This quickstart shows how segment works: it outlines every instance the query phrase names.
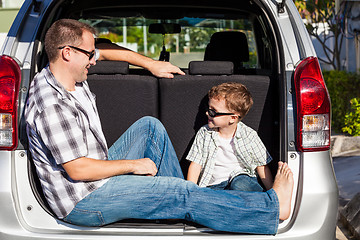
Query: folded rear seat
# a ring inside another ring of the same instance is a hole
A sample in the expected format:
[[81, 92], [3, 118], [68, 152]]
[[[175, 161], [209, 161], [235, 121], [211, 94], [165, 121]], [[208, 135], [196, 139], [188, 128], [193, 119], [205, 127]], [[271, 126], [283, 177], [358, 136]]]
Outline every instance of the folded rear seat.
[[259, 129], [261, 120], [263, 117], [264, 106], [267, 98], [269, 88], [270, 80], [269, 76], [249, 75], [233, 75], [233, 62], [211, 61], [197, 61], [189, 63], [189, 75], [177, 75], [172, 79], [159, 79], [160, 101], [160, 118], [168, 132], [180, 160], [185, 159], [187, 153], [192, 143], [193, 138], [200, 127], [207, 123], [207, 118], [205, 114], [208, 102], [207, 93], [212, 86], [227, 82], [239, 82], [245, 85], [251, 93], [254, 100], [254, 104], [252, 108], [243, 120], [243, 122], [257, 131]]
[[91, 67], [88, 74], [88, 81], [91, 90], [96, 96], [97, 106], [102, 124], [103, 129], [109, 148], [133, 122], [144, 116], [153, 116], [158, 118], [158, 79], [152, 76], [134, 75], [129, 75], [129, 65], [127, 62], [103, 61], [99, 61], [96, 65]]

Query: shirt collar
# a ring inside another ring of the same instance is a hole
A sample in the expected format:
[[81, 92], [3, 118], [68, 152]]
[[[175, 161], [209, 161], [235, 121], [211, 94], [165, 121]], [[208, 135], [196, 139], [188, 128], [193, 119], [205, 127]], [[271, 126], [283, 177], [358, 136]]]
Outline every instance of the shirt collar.
[[244, 122], [243, 124], [240, 120], [237, 124], [237, 127], [234, 137], [238, 139], [242, 137], [241, 134], [243, 132], [244, 124]]
[[50, 86], [52, 86], [62, 97], [67, 96], [67, 92], [65, 88], [58, 82], [53, 74], [50, 69], [49, 65], [45, 68], [46, 74], [46, 80]]
[[[235, 133], [234, 136], [234, 137], [238, 139], [242, 137], [243, 127], [244, 129], [244, 122], [243, 124], [240, 120], [237, 124], [237, 128]], [[210, 133], [212, 138], [216, 143], [216, 139], [218, 138], [218, 131], [214, 130], [216, 129], [211, 128], [210, 129], [208, 125], [207, 126], [208, 130]]]
[[[70, 94], [69, 93], [57, 80], [51, 71], [49, 65], [44, 69], [47, 71], [47, 76], [46, 80], [50, 86], [51, 86], [61, 95], [62, 99], [69, 98], [70, 98]], [[82, 86], [83, 83], [76, 83], [77, 86]]]

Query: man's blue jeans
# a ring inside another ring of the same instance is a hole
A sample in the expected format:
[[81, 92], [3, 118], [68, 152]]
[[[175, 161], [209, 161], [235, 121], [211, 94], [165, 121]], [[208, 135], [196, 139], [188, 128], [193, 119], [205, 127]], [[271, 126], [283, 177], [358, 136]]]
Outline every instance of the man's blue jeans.
[[159, 169], [156, 177], [132, 175], [121, 175], [110, 178], [108, 182], [79, 202], [73, 210], [64, 220], [71, 223], [88, 226], [99, 226], [130, 218], [135, 219], [184, 219], [221, 231], [264, 234], [273, 234], [277, 233], [279, 208], [277, 194], [272, 190], [265, 192], [245, 192], [233, 190], [229, 191], [223, 190], [214, 190], [207, 188], [201, 188], [191, 182], [184, 180], [179, 163], [172, 145], [165, 129], [157, 119], [149, 117], [144, 117], [133, 124], [114, 144], [109, 150], [109, 159], [137, 159], [147, 157], [153, 160]]

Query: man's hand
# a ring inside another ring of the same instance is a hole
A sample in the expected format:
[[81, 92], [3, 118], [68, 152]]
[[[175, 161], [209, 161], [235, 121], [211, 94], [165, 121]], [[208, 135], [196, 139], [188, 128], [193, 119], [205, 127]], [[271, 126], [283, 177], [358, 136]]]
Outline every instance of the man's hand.
[[154, 60], [151, 64], [148, 65], [148, 70], [154, 75], [161, 78], [172, 78], [175, 76], [172, 74], [176, 74], [185, 75], [185, 73], [178, 68], [179, 67], [173, 65], [169, 62], [159, 61]]
[[158, 170], [155, 164], [151, 159], [147, 158], [142, 158], [144, 159], [139, 159], [133, 160], [133, 164], [134, 164], [133, 168], [134, 168], [133, 174], [138, 175], [155, 176]]

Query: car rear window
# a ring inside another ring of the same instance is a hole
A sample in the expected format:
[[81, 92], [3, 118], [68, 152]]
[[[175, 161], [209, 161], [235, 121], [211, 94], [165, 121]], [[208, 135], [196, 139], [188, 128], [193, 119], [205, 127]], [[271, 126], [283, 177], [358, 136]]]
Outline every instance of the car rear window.
[[[186, 17], [179, 19], [163, 19], [161, 20], [147, 19], [143, 17], [107, 18], [101, 19], [81, 19], [81, 21], [88, 23], [96, 29], [98, 33], [98, 37], [106, 38], [119, 45], [140, 53], [154, 59], [159, 59], [160, 53], [165, 45], [166, 51], [170, 52], [170, 62], [182, 68], [187, 68], [190, 61], [200, 61], [204, 60], [204, 53], [212, 35], [217, 32], [228, 31], [235, 31], [244, 33], [247, 39], [249, 51], [249, 61], [243, 63], [244, 67], [249, 69], [254, 68], [260, 68], [259, 64], [253, 23], [250, 19], [244, 18], [235, 19], [207, 18], [196, 18]], [[172, 23], [180, 25], [181, 29], [181, 33], [168, 34], [164, 34], [149, 33], [149, 25], [156, 23]]]

